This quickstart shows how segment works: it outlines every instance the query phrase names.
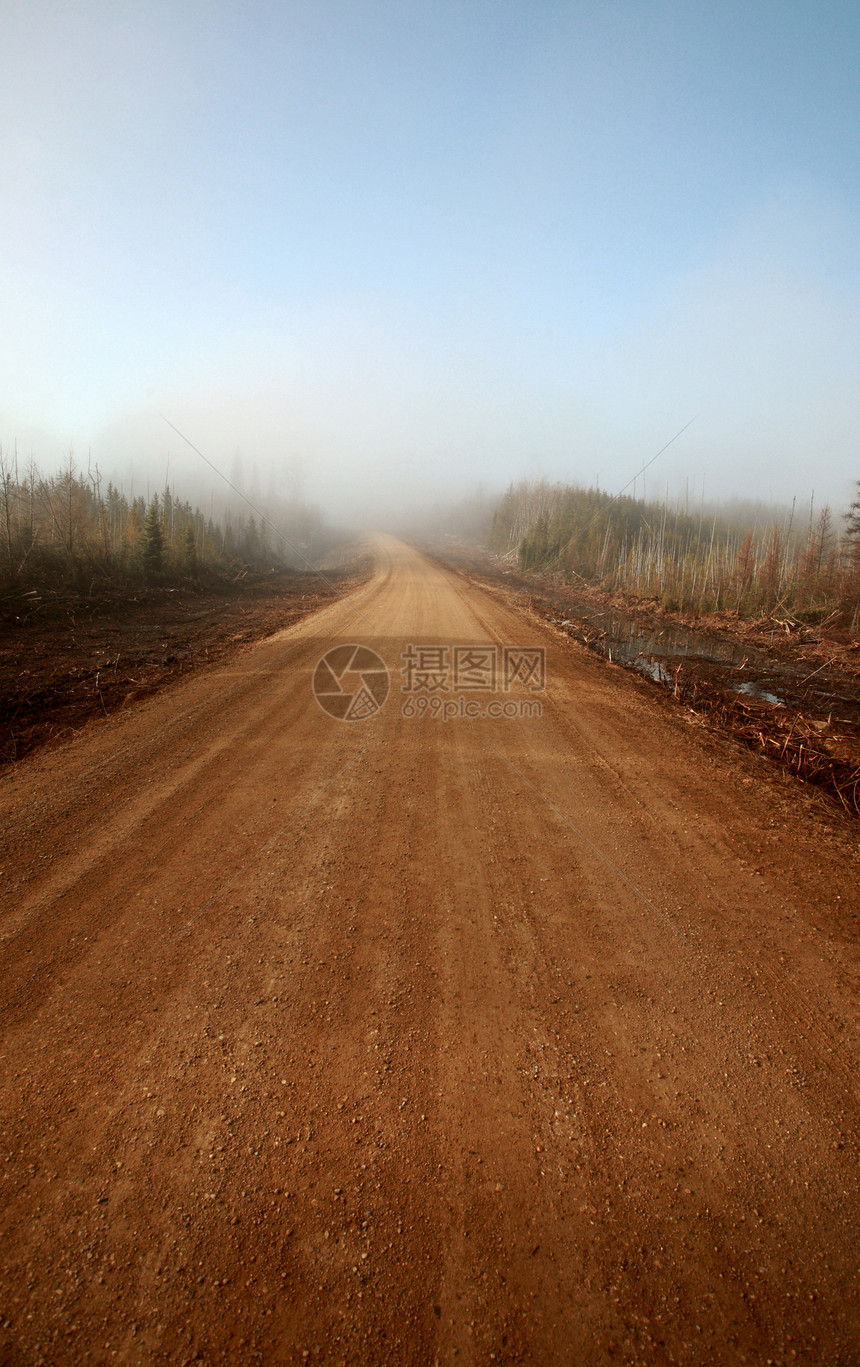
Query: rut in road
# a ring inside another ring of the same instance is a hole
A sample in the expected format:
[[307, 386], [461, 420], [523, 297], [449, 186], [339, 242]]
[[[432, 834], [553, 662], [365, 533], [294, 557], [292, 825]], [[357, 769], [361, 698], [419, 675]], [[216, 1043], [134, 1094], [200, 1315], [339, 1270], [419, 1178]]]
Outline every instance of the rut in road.
[[[390, 538], [379, 538], [375, 576], [346, 600], [14, 770], [4, 779], [0, 1109], [3, 1168], [0, 1347], [3, 1362], [328, 1362], [367, 1363], [853, 1361], [858, 1337], [857, 837], [798, 787], [690, 723], [640, 680], [608, 667], [469, 581]], [[379, 654], [391, 674], [387, 701], [366, 721], [335, 721], [315, 700], [311, 681], [324, 654], [352, 642]], [[546, 652], [545, 688], [455, 689], [452, 651], [464, 646]], [[448, 671], [435, 696], [510, 703], [507, 716], [416, 714], [414, 660]]]

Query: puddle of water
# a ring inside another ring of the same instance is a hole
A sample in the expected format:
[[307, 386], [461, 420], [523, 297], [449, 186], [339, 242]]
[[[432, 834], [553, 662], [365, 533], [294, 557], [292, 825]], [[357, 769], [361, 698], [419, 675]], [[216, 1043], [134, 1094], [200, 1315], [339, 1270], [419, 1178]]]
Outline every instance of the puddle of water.
[[665, 665], [658, 660], [638, 656], [629, 662], [639, 671], [659, 683], [668, 684], [673, 681], [673, 677]]
[[[566, 604], [568, 617], [559, 624], [573, 626], [586, 624], [603, 633], [612, 646], [613, 658], [620, 658], [622, 652], [629, 655], [631, 660], [637, 656], [696, 657], [715, 663], [740, 665], [750, 654], [742, 645], [718, 640], [694, 630], [667, 625], [659, 630], [644, 626], [638, 618], [618, 613], [597, 610], [589, 605], [574, 603]], [[576, 621], [570, 620], [569, 615], [572, 609]]]
[[734, 688], [737, 693], [742, 694], [780, 706], [784, 706], [785, 702], [782, 698], [769, 691], [754, 680], [748, 680]]
[[850, 686], [837, 694], [823, 678], [816, 680], [807, 663], [782, 662], [752, 645], [724, 640], [668, 623], [661, 625], [647, 624], [637, 615], [616, 608], [602, 609], [593, 604], [551, 591], [545, 594], [544, 602], [555, 611], [554, 624], [570, 628], [594, 650], [608, 658], [636, 670], [661, 685], [674, 686], [676, 662], [682, 661], [694, 667], [700, 663], [702, 674], [729, 691], [773, 705], [794, 708], [843, 720], [854, 726], [860, 724], [860, 697]]
[[[567, 603], [568, 613], [572, 607], [576, 616], [557, 619], [557, 624], [573, 628], [587, 626], [599, 632], [600, 636], [590, 642], [591, 647], [612, 660], [633, 668], [661, 685], [672, 685], [675, 676], [667, 663], [672, 660], [698, 661], [721, 667], [725, 674], [734, 675], [738, 669], [756, 665], [754, 653], [739, 643], [723, 642], [690, 629], [667, 625], [658, 630], [644, 626], [638, 618], [621, 613], [601, 611], [585, 604]], [[770, 678], [757, 679], [753, 677], [736, 684], [726, 677], [725, 683], [736, 692], [776, 705], [785, 705], [784, 699], [772, 689]], [[772, 665], [761, 673], [772, 673]]]

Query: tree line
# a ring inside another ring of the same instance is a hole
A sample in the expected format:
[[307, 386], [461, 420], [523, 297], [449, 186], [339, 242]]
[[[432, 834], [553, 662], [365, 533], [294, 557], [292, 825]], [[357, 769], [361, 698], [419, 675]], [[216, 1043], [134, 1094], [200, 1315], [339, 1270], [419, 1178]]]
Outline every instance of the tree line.
[[728, 610], [746, 618], [782, 610], [797, 617], [816, 621], [837, 612], [854, 633], [860, 630], [860, 493], [842, 517], [835, 517], [828, 506], [799, 515], [795, 506], [784, 516], [746, 521], [736, 515], [690, 511], [624, 496], [614, 498], [599, 489], [537, 481], [522, 481], [510, 486], [497, 507], [488, 538], [488, 548], [502, 555], [515, 552], [521, 572], [560, 572], [568, 581], [585, 580], [608, 591], [619, 591], [659, 601], [666, 608], [703, 613]]
[[[72, 455], [55, 474], [43, 476], [32, 459], [22, 471], [16, 457], [9, 457], [0, 448], [0, 583], [7, 588], [23, 588], [44, 582], [147, 581], [248, 567], [262, 569], [288, 563], [298, 555], [299, 559], [317, 552], [323, 522], [317, 511], [295, 503], [274, 508], [271, 517], [262, 518], [234, 507], [226, 509], [218, 520], [180, 497], [168, 486], [148, 499], [140, 495], [129, 497], [110, 480], [105, 484], [98, 470], [79, 471]], [[284, 540], [272, 531], [271, 524], [284, 529]]]

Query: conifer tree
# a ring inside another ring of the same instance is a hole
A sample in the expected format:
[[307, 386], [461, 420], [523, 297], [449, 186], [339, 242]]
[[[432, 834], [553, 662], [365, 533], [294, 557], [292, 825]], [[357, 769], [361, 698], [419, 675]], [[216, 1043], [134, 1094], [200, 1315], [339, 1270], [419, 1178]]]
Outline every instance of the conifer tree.
[[155, 494], [147, 512], [142, 531], [142, 555], [144, 571], [148, 577], [158, 575], [163, 568], [164, 556], [164, 541], [158, 496]]
[[194, 575], [197, 571], [197, 556], [195, 534], [191, 522], [187, 522], [184, 531], [181, 544], [182, 564], [187, 573]]

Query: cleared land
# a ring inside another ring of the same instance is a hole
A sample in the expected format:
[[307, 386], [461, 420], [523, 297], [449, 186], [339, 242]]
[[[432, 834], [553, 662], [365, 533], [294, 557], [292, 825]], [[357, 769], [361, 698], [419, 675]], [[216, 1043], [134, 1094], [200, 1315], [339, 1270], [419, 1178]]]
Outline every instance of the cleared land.
[[307, 615], [367, 577], [359, 563], [323, 574], [297, 571], [247, 572], [233, 579], [202, 578], [170, 586], [134, 585], [125, 588], [92, 584], [93, 592], [42, 588], [9, 593], [0, 602], [0, 764], [16, 762], [43, 746], [61, 740], [139, 699], [164, 688], [183, 676], [233, 653], [240, 644], [260, 639]]
[[[376, 1363], [855, 1362], [859, 1335], [858, 833], [792, 781], [685, 718], [639, 679], [608, 667], [534, 618], [394, 541], [380, 541], [375, 575], [360, 588], [279, 634], [7, 771], [2, 780], [3, 966], [0, 978], [1, 1357], [4, 1362], [182, 1361]], [[541, 717], [403, 717], [400, 666], [408, 645], [486, 644], [547, 648]], [[392, 695], [366, 722], [338, 723], [320, 709], [310, 687], [317, 661], [330, 647], [355, 640], [376, 650], [392, 669]]]

